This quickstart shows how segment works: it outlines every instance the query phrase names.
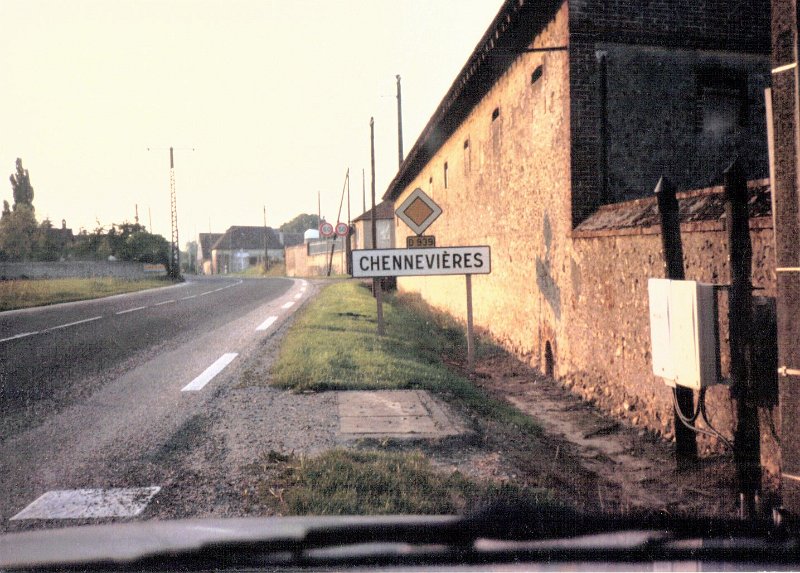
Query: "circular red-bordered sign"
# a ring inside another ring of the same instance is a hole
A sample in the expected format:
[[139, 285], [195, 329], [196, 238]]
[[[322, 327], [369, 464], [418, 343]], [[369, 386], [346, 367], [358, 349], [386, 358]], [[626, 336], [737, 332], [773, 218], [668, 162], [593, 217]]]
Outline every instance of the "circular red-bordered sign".
[[332, 237], [335, 233], [334, 228], [332, 224], [327, 222], [324, 222], [320, 224], [319, 230], [322, 237]]
[[349, 226], [345, 223], [343, 222], [339, 222], [336, 226], [335, 231], [336, 235], [341, 236], [345, 236], [347, 235], [349, 230]]

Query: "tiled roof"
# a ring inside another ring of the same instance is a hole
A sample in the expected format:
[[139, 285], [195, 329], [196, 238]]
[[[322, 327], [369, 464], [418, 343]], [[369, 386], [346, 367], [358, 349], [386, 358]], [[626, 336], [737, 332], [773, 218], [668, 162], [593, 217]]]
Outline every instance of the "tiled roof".
[[[389, 219], [394, 219], [394, 205], [392, 201], [385, 200], [375, 206], [376, 220]], [[363, 220], [367, 221], [371, 220], [372, 209], [369, 209], [352, 221], [357, 222]]]
[[[660, 224], [656, 196], [603, 206], [574, 229], [579, 234], [616, 230], [656, 227]], [[719, 186], [677, 193], [681, 223], [691, 223], [707, 221], [720, 221], [725, 219], [723, 189]], [[748, 204], [750, 219], [771, 216], [771, 195], [768, 180], [757, 180], [747, 183], [750, 196]]]
[[[214, 244], [211, 249], [222, 250], [233, 250], [242, 249], [251, 250], [264, 248], [264, 239], [265, 227], [261, 226], [231, 226]], [[267, 249], [283, 249], [283, 246], [276, 231], [270, 228], [266, 228], [267, 236]]]
[[199, 233], [200, 250], [203, 260], [210, 260], [213, 246], [223, 235], [222, 233]]

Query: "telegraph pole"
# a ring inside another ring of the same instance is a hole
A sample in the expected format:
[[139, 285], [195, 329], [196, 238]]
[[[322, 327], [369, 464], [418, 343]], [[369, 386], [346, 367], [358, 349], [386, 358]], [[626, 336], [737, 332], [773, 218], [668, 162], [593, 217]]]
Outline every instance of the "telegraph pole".
[[[172, 279], [180, 279], [180, 257], [179, 240], [177, 218], [176, 192], [175, 185], [174, 162], [174, 147], [169, 147], [170, 163], [170, 193], [171, 215], [171, 237], [170, 254], [168, 274]], [[147, 148], [149, 152], [155, 148]], [[194, 152], [194, 147], [190, 149]]]
[[170, 268], [169, 275], [174, 279], [180, 278], [180, 255], [178, 231], [175, 182], [174, 167], [173, 148], [170, 146], [170, 187], [171, 209], [171, 239], [172, 237], [171, 247]]
[[266, 212], [266, 208], [265, 204], [263, 208], [264, 220], [264, 270], [266, 273], [269, 269], [268, 246], [268, 233]]
[[401, 88], [401, 76], [396, 74], [397, 96], [396, 94], [397, 102], [397, 110], [398, 132], [398, 151], [399, 165], [402, 166], [404, 157], [403, 148], [402, 118]]

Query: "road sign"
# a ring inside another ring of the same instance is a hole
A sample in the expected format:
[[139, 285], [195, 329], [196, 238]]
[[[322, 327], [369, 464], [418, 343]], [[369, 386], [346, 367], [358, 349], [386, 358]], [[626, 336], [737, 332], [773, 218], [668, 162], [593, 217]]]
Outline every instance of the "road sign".
[[325, 238], [332, 237], [335, 233], [334, 226], [330, 223], [326, 222], [322, 222], [319, 227], [320, 235]]
[[406, 248], [430, 248], [436, 246], [436, 241], [435, 236], [431, 235], [419, 235], [415, 236], [408, 236], [406, 239]]
[[416, 188], [396, 211], [396, 215], [408, 225], [417, 235], [421, 235], [442, 213], [442, 209], [428, 196], [420, 188]]
[[347, 236], [347, 235], [349, 231], [349, 226], [348, 224], [343, 222], [338, 222], [335, 228], [335, 234], [342, 237]]
[[489, 274], [491, 270], [490, 246], [469, 246], [463, 247], [409, 249], [386, 249], [354, 250], [352, 254], [353, 266], [353, 277], [417, 276], [430, 275], [450, 275]]

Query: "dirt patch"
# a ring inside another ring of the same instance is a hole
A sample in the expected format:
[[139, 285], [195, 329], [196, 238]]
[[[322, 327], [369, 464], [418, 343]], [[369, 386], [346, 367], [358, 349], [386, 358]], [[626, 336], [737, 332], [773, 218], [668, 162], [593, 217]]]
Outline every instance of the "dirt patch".
[[[504, 400], [535, 419], [544, 428], [545, 442], [553, 455], [549, 469], [551, 486], [581, 505], [593, 505], [597, 508], [615, 512], [638, 510], [664, 512], [669, 514], [733, 516], [736, 512], [735, 471], [731, 455], [703, 458], [696, 468], [678, 472], [674, 458], [674, 444], [646, 430], [632, 426], [626, 421], [610, 417], [568, 391], [556, 381], [543, 375], [507, 353], [499, 351], [477, 362], [473, 382], [496, 398]], [[506, 460], [524, 472], [525, 454], [505, 446]], [[562, 480], [583, 488], [579, 494], [563, 487]], [[530, 452], [531, 459], [541, 458], [541, 452]], [[581, 475], [573, 476], [557, 475], [571, 471]], [[514, 468], [506, 468], [505, 474], [514, 474]]]

